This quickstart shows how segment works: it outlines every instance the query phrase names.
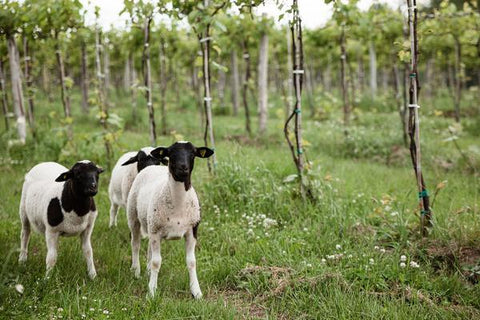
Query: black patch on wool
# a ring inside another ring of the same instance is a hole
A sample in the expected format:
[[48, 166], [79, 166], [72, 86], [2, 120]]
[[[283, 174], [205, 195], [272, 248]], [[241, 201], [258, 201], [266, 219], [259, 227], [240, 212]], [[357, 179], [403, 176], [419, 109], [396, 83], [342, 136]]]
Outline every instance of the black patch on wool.
[[73, 211], [79, 216], [83, 216], [91, 211], [95, 211], [96, 209], [95, 203], [93, 197], [81, 195], [79, 192], [75, 192], [74, 188], [74, 184], [72, 180], [68, 180], [65, 184], [63, 189], [62, 194], [61, 200], [63, 209], [67, 212]]
[[63, 221], [64, 217], [61, 209], [60, 202], [58, 198], [52, 198], [48, 206], [47, 213], [47, 220], [50, 226], [54, 227], [59, 225]]

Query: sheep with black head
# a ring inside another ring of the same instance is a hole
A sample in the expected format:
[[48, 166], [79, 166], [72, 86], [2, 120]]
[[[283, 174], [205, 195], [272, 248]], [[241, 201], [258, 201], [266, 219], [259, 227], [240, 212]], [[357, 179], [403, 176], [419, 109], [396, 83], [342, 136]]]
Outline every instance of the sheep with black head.
[[160, 166], [151, 166], [146, 168], [139, 173], [134, 181], [129, 194], [127, 204], [127, 214], [129, 227], [131, 231], [132, 259], [132, 269], [136, 277], [140, 277], [140, 268], [139, 255], [141, 236], [145, 234], [149, 238], [148, 255], [148, 269], [150, 270], [149, 289], [150, 296], [154, 296], [157, 286], [158, 273], [161, 265], [160, 243], [164, 239], [180, 239], [184, 237], [186, 242], [186, 260], [190, 281], [190, 291], [194, 298], [198, 299], [203, 296], [197, 279], [195, 251], [197, 233], [197, 229], [200, 222], [200, 207], [197, 195], [191, 184], [191, 176], [194, 166], [195, 157], [208, 158], [215, 152], [207, 147], [195, 147], [192, 143], [180, 141], [175, 143], [169, 147], [160, 147], [153, 150], [150, 154], [161, 159], [168, 157], [169, 161], [168, 168]]
[[166, 164], [169, 162], [165, 159], [159, 159], [152, 156], [151, 151], [155, 148], [149, 147], [145, 147], [136, 152], [128, 152], [120, 157], [113, 169], [108, 189], [109, 198], [111, 203], [110, 210], [110, 218], [109, 227], [117, 226], [117, 215], [120, 207], [126, 208], [126, 205], [129, 191], [137, 174], [145, 168], [151, 165], [159, 165], [162, 163]]
[[48, 275], [56, 263], [57, 257], [58, 240], [60, 236], [69, 236], [80, 235], [84, 255], [87, 263], [88, 275], [93, 279], [96, 275], [91, 244], [91, 235], [97, 215], [97, 211], [93, 197], [98, 193], [99, 174], [104, 170], [87, 159], [74, 164], [70, 170], [56, 162], [43, 162], [33, 167], [25, 176], [25, 180], [23, 185], [19, 211], [22, 226], [21, 237], [21, 247], [19, 262], [26, 262], [28, 253], [28, 245], [31, 231], [31, 227], [45, 236], [47, 248], [46, 267]]

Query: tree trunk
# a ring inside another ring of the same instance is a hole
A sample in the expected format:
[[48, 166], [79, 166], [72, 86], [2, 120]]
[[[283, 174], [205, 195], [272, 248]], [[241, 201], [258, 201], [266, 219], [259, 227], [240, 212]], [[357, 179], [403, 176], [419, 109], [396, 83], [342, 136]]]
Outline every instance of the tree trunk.
[[288, 78], [287, 90], [288, 94], [287, 99], [288, 101], [287, 106], [288, 106], [285, 114], [287, 118], [291, 112], [291, 105], [293, 101], [293, 85], [294, 87], [293, 79], [293, 75], [290, 70], [293, 70], [292, 51], [292, 43], [291, 35], [288, 28], [286, 28], [287, 32], [286, 34], [287, 42], [287, 60]]
[[27, 37], [23, 36], [24, 54], [24, 62], [25, 60], [24, 68], [24, 75], [25, 79], [28, 103], [29, 103], [28, 116], [28, 120], [33, 137], [36, 137], [36, 130], [35, 123], [34, 110], [33, 83], [33, 78], [31, 74], [31, 65], [32, 57], [30, 56], [30, 52]]
[[130, 86], [129, 84], [131, 97], [132, 111], [132, 118], [134, 122], [136, 121], [138, 116], [137, 107], [137, 86], [138, 82], [137, 75], [133, 59], [132, 53], [130, 53], [128, 58], [130, 70], [130, 79], [129, 77]]
[[127, 92], [130, 90], [131, 82], [131, 76], [130, 72], [131, 68], [130, 63], [130, 57], [128, 57], [125, 61], [124, 73], [123, 80], [123, 86], [125, 91]]
[[248, 91], [250, 76], [250, 57], [248, 49], [248, 39], [244, 39], [243, 49], [244, 69], [244, 77], [242, 94], [245, 113], [246, 123], [246, 130], [249, 136], [251, 136], [252, 131], [251, 133], [250, 116], [248, 102]]
[[343, 103], [344, 121], [344, 125], [347, 127], [349, 124], [350, 113], [350, 109], [348, 95], [348, 85], [346, 77], [346, 64], [347, 64], [345, 31], [343, 27], [342, 27], [340, 39], [341, 57], [341, 79], [342, 91]]
[[[403, 99], [402, 90], [401, 92], [402, 87], [400, 84], [401, 79], [399, 71], [398, 64], [394, 63], [392, 68], [393, 73], [393, 77], [394, 83], [393, 82], [394, 91], [394, 96], [397, 106], [401, 122], [401, 126], [403, 137], [405, 147], [408, 145], [408, 131], [405, 131], [406, 126], [405, 111], [406, 111], [405, 106]], [[394, 54], [391, 61], [396, 61]], [[405, 76], [405, 73], [402, 74]]]
[[197, 103], [198, 109], [200, 116], [200, 128], [204, 128], [205, 118], [205, 114], [203, 108], [203, 102], [201, 90], [198, 79], [198, 69], [195, 65], [194, 62], [191, 63], [192, 67], [192, 84], [194, 91]]
[[238, 115], [239, 105], [239, 88], [240, 84], [239, 75], [238, 64], [237, 53], [235, 49], [233, 49], [231, 53], [232, 73], [232, 97], [233, 111], [233, 115], [236, 116]]
[[4, 69], [4, 64], [3, 59], [0, 58], [0, 89], [2, 97], [2, 109], [4, 117], [5, 125], [5, 130], [8, 131], [9, 129], [9, 124], [8, 117], [9, 115], [7, 98], [6, 91], [6, 85]]
[[[203, 70], [204, 92], [204, 105], [206, 124], [205, 122], [204, 142], [206, 146], [210, 145], [213, 150], [215, 148], [215, 144], [213, 132], [212, 111], [211, 103], [210, 80], [210, 35], [209, 33], [210, 25], [207, 25], [203, 33], [203, 37], [199, 40], [202, 48], [203, 58]], [[214, 153], [210, 159], [209, 157], [208, 165], [209, 171], [212, 172], [216, 164], [216, 158]], [[204, 0], [204, 7], [207, 8], [209, 4], [209, 0]], [[211, 163], [213, 163], [213, 169], [212, 167]]]
[[165, 43], [162, 39], [161, 41], [159, 54], [160, 68], [160, 92], [161, 97], [160, 98], [160, 102], [161, 106], [160, 107], [162, 124], [161, 133], [163, 135], [167, 135], [166, 102], [167, 87], [168, 83], [167, 84], [166, 64]]
[[108, 46], [108, 39], [104, 37], [103, 53], [104, 67], [103, 65], [104, 73], [103, 71], [104, 77], [104, 100], [106, 105], [110, 106], [109, 101], [110, 80], [110, 62]]
[[85, 41], [82, 41], [81, 48], [81, 79], [82, 101], [82, 109], [83, 113], [87, 114], [88, 112], [88, 79], [87, 68], [88, 70], [87, 58], [86, 45]]
[[375, 46], [373, 41], [369, 41], [369, 48], [370, 68], [370, 86], [372, 98], [373, 99], [375, 98], [377, 90], [377, 63]]
[[107, 121], [109, 112], [105, 97], [106, 88], [105, 87], [105, 81], [104, 74], [102, 74], [101, 57], [102, 46], [100, 40], [100, 31], [97, 23], [95, 30], [95, 39], [96, 43], [95, 48], [95, 59], [96, 65], [97, 83], [98, 101], [97, 101], [100, 113], [100, 122], [102, 126], [103, 130], [103, 135], [104, 145], [106, 153], [107, 163], [107, 167], [110, 168], [111, 164], [111, 143], [108, 137], [107, 139], [108, 129], [108, 125]]
[[424, 87], [426, 96], [429, 101], [432, 99], [433, 86], [434, 82], [433, 70], [434, 66], [434, 58], [429, 58], [427, 61], [426, 65], [425, 74], [426, 82], [425, 80], [426, 85]]
[[258, 90], [259, 94], [258, 101], [259, 128], [259, 134], [264, 135], [266, 130], [267, 120], [268, 98], [268, 36], [265, 31], [261, 36], [259, 50], [258, 75]]
[[307, 100], [308, 105], [310, 110], [310, 114], [311, 118], [314, 118], [315, 114], [314, 99], [314, 94], [313, 73], [312, 68], [306, 67], [305, 68], [305, 85]]
[[26, 123], [25, 114], [23, 93], [21, 77], [21, 72], [19, 60], [19, 56], [17, 46], [13, 35], [8, 35], [8, 49], [10, 66], [11, 80], [12, 95], [13, 101], [14, 111], [16, 118], [16, 123], [18, 136], [21, 143], [25, 143], [26, 137]]
[[55, 46], [54, 44], [59, 71], [59, 75], [61, 87], [61, 95], [65, 118], [70, 118], [71, 116], [70, 98], [67, 89], [65, 81], [65, 69], [63, 60], [60, 49], [58, 37], [58, 33], [56, 31], [55, 34]]
[[156, 130], [152, 97], [151, 73], [150, 64], [150, 52], [149, 48], [150, 32], [150, 26], [152, 19], [151, 17], [147, 17], [144, 22], [144, 39], [143, 58], [144, 84], [146, 88], [145, 91], [145, 97], [147, 102], [147, 106], [149, 114], [150, 132], [150, 140], [151, 146], [156, 146]]
[[455, 122], [460, 122], [460, 114], [461, 92], [463, 84], [463, 72], [461, 64], [461, 47], [460, 40], [456, 37], [454, 38], [455, 48], [455, 55], [454, 76], [453, 80], [454, 86], [454, 96], [455, 118]]
[[361, 53], [359, 53], [357, 57], [358, 63], [358, 71], [357, 69], [358, 76], [358, 80], [360, 92], [362, 92], [363, 93], [365, 89], [365, 74], [364, 63], [363, 58]]
[[[312, 198], [312, 193], [307, 181], [307, 177], [304, 171], [305, 154], [303, 149], [302, 128], [302, 100], [301, 98], [304, 72], [303, 49], [302, 30], [298, 10], [297, 0], [293, 0], [293, 17], [290, 28], [292, 37], [292, 50], [293, 70], [292, 70], [296, 100], [293, 111], [286, 120], [284, 127], [284, 134], [290, 149], [295, 165], [296, 165], [300, 184], [300, 192], [303, 199], [305, 201], [308, 195], [311, 200]], [[289, 125], [290, 121], [295, 117], [295, 130], [294, 128], [295, 143], [292, 143], [290, 136]]]
[[429, 205], [429, 197], [423, 177], [421, 162], [420, 133], [420, 128], [418, 100], [418, 93], [419, 89], [417, 63], [418, 65], [418, 50], [417, 27], [417, 17], [416, 0], [407, 0], [408, 7], [410, 32], [411, 50], [411, 58], [409, 102], [409, 125], [410, 147], [410, 152], [413, 166], [416, 177], [418, 191], [419, 205], [421, 212], [420, 219], [422, 236], [426, 236], [428, 232], [427, 227], [431, 226], [431, 213]]
[[219, 107], [222, 109], [226, 108], [225, 107], [225, 96], [226, 78], [226, 74], [222, 69], [218, 70], [218, 75], [217, 88], [219, 99]]

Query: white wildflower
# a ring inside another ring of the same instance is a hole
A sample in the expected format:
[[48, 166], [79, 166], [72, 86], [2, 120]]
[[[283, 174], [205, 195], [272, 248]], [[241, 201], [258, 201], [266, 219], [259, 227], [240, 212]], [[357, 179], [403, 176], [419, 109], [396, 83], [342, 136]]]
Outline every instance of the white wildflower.
[[82, 296], [82, 300], [87, 300], [87, 297], [86, 296]]
[[59, 312], [63, 312], [65, 310], [61, 307], [60, 307], [56, 310]]
[[21, 294], [23, 294], [24, 290], [24, 286], [21, 284], [16, 284], [15, 287], [16, 291], [20, 293]]
[[254, 233], [253, 229], [249, 228], [247, 231], [247, 235], [251, 236], [255, 234]]
[[373, 265], [374, 263], [374, 259], [372, 258], [369, 259], [369, 264]]
[[336, 246], [336, 250], [341, 250], [342, 248], [340, 244], [337, 244]]
[[273, 226], [276, 226], [277, 225], [277, 221], [274, 219], [269, 218], [265, 218], [263, 222], [263, 223], [264, 228], [269, 228]]
[[110, 312], [106, 309], [104, 309], [103, 312], [103, 314], [108, 315]]
[[392, 217], [397, 216], [399, 215], [398, 211], [394, 211], [390, 214]]
[[419, 264], [417, 262], [413, 261], [410, 262], [410, 267], [415, 268], [419, 268]]
[[308, 228], [304, 227], [303, 230], [304, 232], [308, 232]]
[[384, 209], [387, 213], [388, 212], [391, 210], [391, 207], [387, 205], [387, 207], [386, 205]]
[[324, 259], [323, 257], [321, 260], [322, 263], [325, 263], [326, 261], [325, 257]]
[[375, 251], [376, 250], [379, 250], [380, 249], [379, 246], [374, 246]]
[[407, 259], [408, 258], [404, 255], [401, 255], [400, 260], [401, 262], [405, 262]]
[[381, 248], [380, 251], [381, 253], [385, 253], [387, 251], [383, 248]]
[[350, 254], [346, 257], [350, 259], [351, 258], [353, 258], [353, 256], [354, 255]]
[[306, 267], [311, 268], [312, 266], [311, 262], [310, 264], [309, 262], [307, 265], [306, 263]]
[[405, 268], [406, 266], [407, 265], [403, 262], [401, 262], [400, 265], [401, 268]]

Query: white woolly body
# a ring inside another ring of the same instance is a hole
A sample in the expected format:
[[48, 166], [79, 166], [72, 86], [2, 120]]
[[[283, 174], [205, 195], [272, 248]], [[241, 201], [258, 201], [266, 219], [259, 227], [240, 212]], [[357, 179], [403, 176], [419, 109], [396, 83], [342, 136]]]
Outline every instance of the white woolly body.
[[55, 162], [45, 162], [39, 164], [34, 167], [26, 174], [22, 192], [20, 207], [20, 214], [22, 219], [25, 219], [22, 215], [26, 216], [36, 231], [41, 233], [45, 233], [46, 229], [53, 232], [58, 232], [62, 235], [67, 235], [69, 236], [78, 234], [85, 230], [88, 224], [94, 222], [97, 213], [92, 211], [85, 215], [80, 217], [74, 211], [66, 212], [62, 209], [64, 217], [63, 221], [58, 225], [53, 227], [48, 224], [47, 217], [47, 213], [49, 204], [52, 199], [58, 198], [61, 205], [61, 196], [65, 182], [55, 182], [56, 178], [69, 169]]
[[135, 179], [128, 198], [127, 213], [130, 226], [139, 220], [141, 228], [143, 234], [159, 233], [162, 239], [180, 239], [200, 221], [200, 207], [197, 195], [193, 187], [185, 191], [184, 183], [175, 181], [169, 172], [168, 167], [160, 166], [149, 166], [140, 172]]
[[[125, 208], [127, 203], [128, 195], [134, 180], [138, 173], [138, 171], [136, 163], [124, 166], [121, 165], [131, 158], [138, 154], [136, 152], [128, 152], [120, 157], [113, 169], [108, 190], [110, 201], [115, 204], [121, 206]], [[155, 148], [149, 147], [140, 149], [148, 155]]]

